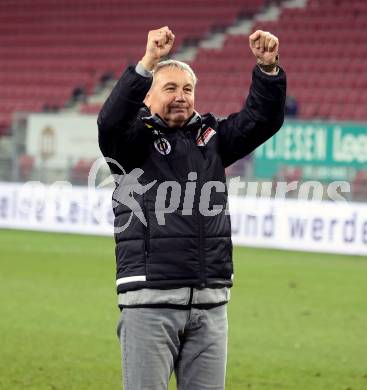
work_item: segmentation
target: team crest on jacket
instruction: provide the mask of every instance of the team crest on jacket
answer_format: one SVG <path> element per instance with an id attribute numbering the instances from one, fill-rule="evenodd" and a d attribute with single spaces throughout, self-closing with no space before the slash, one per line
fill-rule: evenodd
<path id="1" fill-rule="evenodd" d="M 155 148 L 160 154 L 165 155 L 170 153 L 171 151 L 171 146 L 167 139 L 166 138 L 160 137 L 160 138 L 154 141 L 154 144 Z"/>
<path id="2" fill-rule="evenodd" d="M 206 145 L 209 141 L 216 133 L 216 131 L 210 127 L 208 127 L 200 136 L 200 130 L 196 139 L 196 143 L 198 146 L 202 146 Z"/>

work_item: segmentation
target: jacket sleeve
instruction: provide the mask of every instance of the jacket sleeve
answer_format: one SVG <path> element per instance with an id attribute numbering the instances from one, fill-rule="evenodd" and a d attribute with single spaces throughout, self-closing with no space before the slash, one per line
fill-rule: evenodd
<path id="1" fill-rule="evenodd" d="M 118 81 L 111 93 L 102 107 L 97 120 L 99 146 L 104 156 L 114 159 L 121 163 L 126 164 L 135 156 L 138 149 L 142 147 L 147 138 L 147 134 L 143 126 L 135 126 L 136 119 L 139 111 L 143 105 L 143 101 L 151 85 L 152 81 L 152 77 L 144 77 L 137 73 L 134 66 L 129 66 Z"/>
<path id="2" fill-rule="evenodd" d="M 274 76 L 265 74 L 256 66 L 253 71 L 252 82 L 247 100 L 244 106 L 240 112 L 230 115 L 225 119 L 219 121 L 218 128 L 219 144 L 220 152 L 224 166 L 227 167 L 239 159 L 250 153 L 257 147 L 263 143 L 277 132 L 282 126 L 284 119 L 284 110 L 286 94 L 286 76 L 284 71 L 280 67 L 278 75 Z"/>

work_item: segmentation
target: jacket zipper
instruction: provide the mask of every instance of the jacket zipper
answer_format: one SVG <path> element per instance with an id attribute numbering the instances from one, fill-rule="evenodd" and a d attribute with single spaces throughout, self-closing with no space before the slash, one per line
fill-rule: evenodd
<path id="1" fill-rule="evenodd" d="M 200 286 L 205 288 L 206 282 L 205 261 L 204 257 L 203 248 L 204 242 L 203 221 L 203 217 L 201 214 L 198 205 L 197 216 L 198 214 L 199 230 L 199 250 L 200 272 L 200 282 L 201 280 Z M 201 193 L 202 184 L 201 180 L 199 177 L 199 171 L 198 174 L 198 184 Z M 199 201 L 200 203 L 200 198 Z"/>
<path id="2" fill-rule="evenodd" d="M 203 250 L 204 241 L 203 236 L 204 236 L 203 219 L 199 209 L 200 196 L 202 185 L 201 175 L 199 173 L 199 164 L 196 157 L 194 159 L 194 166 L 196 170 L 197 176 L 197 186 L 198 190 L 197 195 L 198 199 L 197 200 L 197 208 L 193 211 L 195 211 L 198 219 L 199 233 L 199 253 L 200 275 L 200 287 L 206 287 L 206 281 L 205 262 Z M 195 140 L 192 136 L 192 134 L 187 134 L 184 136 L 188 151 L 188 155 L 192 157 L 192 153 L 190 153 L 190 146 L 192 149 L 192 143 L 194 143 L 195 151 L 194 157 L 198 152 Z"/>

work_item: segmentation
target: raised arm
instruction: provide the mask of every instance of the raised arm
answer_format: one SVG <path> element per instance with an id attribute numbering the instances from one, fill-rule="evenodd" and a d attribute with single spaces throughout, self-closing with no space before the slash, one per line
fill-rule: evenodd
<path id="1" fill-rule="evenodd" d="M 139 111 L 142 108 L 144 99 L 152 84 L 152 76 L 150 73 L 159 61 L 161 57 L 167 55 L 173 46 L 174 39 L 174 35 L 168 27 L 162 27 L 161 29 L 149 31 L 147 39 L 146 53 L 139 63 L 137 67 L 131 66 L 127 68 L 113 89 L 103 106 L 98 116 L 97 122 L 99 131 L 99 142 L 100 148 L 104 156 L 118 160 L 121 160 L 121 156 L 125 156 L 124 161 L 141 149 L 148 134 L 143 127 L 133 126 Z"/>
<path id="2" fill-rule="evenodd" d="M 223 162 L 226 167 L 250 153 L 277 132 L 283 124 L 284 116 L 284 109 L 286 94 L 286 78 L 285 73 L 278 65 L 278 57 L 279 41 L 275 36 L 267 32 L 258 30 L 249 37 L 249 45 L 252 52 L 257 60 L 257 64 L 253 71 L 252 82 L 247 100 L 243 108 L 239 113 L 231 114 L 227 118 L 220 121 L 218 129 L 221 155 Z"/>

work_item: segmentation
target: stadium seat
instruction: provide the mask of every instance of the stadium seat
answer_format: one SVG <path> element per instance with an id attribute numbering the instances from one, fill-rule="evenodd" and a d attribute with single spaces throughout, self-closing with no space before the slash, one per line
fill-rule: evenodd
<path id="1" fill-rule="evenodd" d="M 221 29 L 234 23 L 240 15 L 251 15 L 263 6 L 265 0 L 188 0 L 181 4 L 173 3 L 169 0 L 129 2 L 129 7 L 124 7 L 122 1 L 110 0 L 72 0 L 49 1 L 45 0 L 15 0 L 0 2 L 0 90 L 0 132 L 10 126 L 11 111 L 31 109 L 30 103 L 37 101 L 37 111 L 44 106 L 64 107 L 75 87 L 81 87 L 88 93 L 92 93 L 102 74 L 108 72 L 117 78 L 128 63 L 135 63 L 143 54 L 147 31 L 157 26 L 168 25 L 176 32 L 175 50 L 188 41 L 194 42 L 206 37 L 213 27 Z M 95 112 L 95 108 L 82 107 L 83 113 Z M 233 66 L 222 64 L 223 70 L 233 70 Z"/>
<path id="2" fill-rule="evenodd" d="M 71 184 L 72 183 L 78 185 L 86 185 L 88 182 L 88 176 L 91 168 L 94 162 L 94 160 L 86 160 L 82 159 L 77 161 L 75 165 L 71 168 L 70 177 Z"/>
<path id="3" fill-rule="evenodd" d="M 361 170 L 359 170 L 356 174 L 354 179 L 352 183 L 352 190 L 353 200 L 357 200 L 365 201 L 367 197 L 367 171 Z"/>
<path id="4" fill-rule="evenodd" d="M 152 28 L 152 19 L 155 26 L 169 24 L 176 33 L 175 50 L 187 41 L 194 42 L 206 37 L 212 29 L 218 28 L 222 31 L 240 16 L 250 17 L 265 4 L 266 0 L 188 0 L 183 4 L 172 3 L 168 0 L 129 2 L 129 7 L 121 7 L 121 0 L 62 0 L 58 1 L 36 0 L 15 0 L 0 3 L 0 132 L 4 133 L 10 125 L 12 112 L 18 110 L 39 110 L 48 105 L 63 107 L 69 99 L 75 87 L 81 87 L 88 94 L 93 93 L 102 75 L 107 72 L 118 78 L 127 64 L 136 62 L 143 54 L 147 31 Z M 323 117 L 367 121 L 366 105 L 367 76 L 365 70 L 367 22 L 367 2 L 363 0 L 338 1 L 330 0 L 308 0 L 306 7 L 290 8 L 281 8 L 279 20 L 256 21 L 253 28 L 270 31 L 279 36 L 281 43 L 281 63 L 288 75 L 288 92 L 298 100 L 301 118 Z M 197 97 L 197 105 L 203 110 L 225 115 L 241 106 L 247 94 L 254 62 L 248 51 L 247 44 L 248 36 L 227 34 L 225 38 L 223 47 L 218 49 L 199 48 L 197 55 L 191 64 L 199 77 L 200 92 Z M 99 106 L 82 105 L 81 112 L 95 114 Z M 344 41 L 353 42 L 353 45 L 345 46 Z M 146 12 L 142 15 L 142 6 Z"/>
<path id="5" fill-rule="evenodd" d="M 34 156 L 32 156 L 25 154 L 21 154 L 18 159 L 19 179 L 22 181 L 26 181 L 31 180 L 32 174 L 32 172 L 34 168 Z"/>

